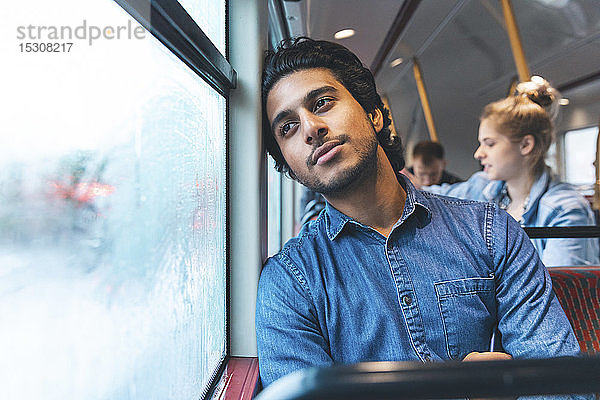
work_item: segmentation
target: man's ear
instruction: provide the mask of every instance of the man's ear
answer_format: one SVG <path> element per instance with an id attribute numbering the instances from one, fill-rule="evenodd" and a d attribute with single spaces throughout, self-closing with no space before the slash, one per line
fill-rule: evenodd
<path id="1" fill-rule="evenodd" d="M 373 126 L 377 133 L 379 133 L 383 127 L 383 116 L 381 110 L 378 108 L 374 108 L 376 109 L 372 112 L 368 114 L 368 115 L 373 125 Z"/>
<path id="2" fill-rule="evenodd" d="M 520 152 L 522 156 L 526 156 L 531 153 L 535 145 L 535 139 L 532 134 L 528 134 L 521 139 L 520 146 Z"/>

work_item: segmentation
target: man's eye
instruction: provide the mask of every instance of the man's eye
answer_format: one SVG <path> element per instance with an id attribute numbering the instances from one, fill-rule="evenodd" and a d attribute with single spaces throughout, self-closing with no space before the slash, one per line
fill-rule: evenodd
<path id="1" fill-rule="evenodd" d="M 315 103 L 315 111 L 321 110 L 324 107 L 330 103 L 331 103 L 332 99 L 330 98 L 319 98 Z"/>
<path id="2" fill-rule="evenodd" d="M 281 136 L 284 136 L 289 133 L 291 129 L 295 126 L 295 123 L 289 122 L 282 125 L 281 126 L 279 130 Z"/>

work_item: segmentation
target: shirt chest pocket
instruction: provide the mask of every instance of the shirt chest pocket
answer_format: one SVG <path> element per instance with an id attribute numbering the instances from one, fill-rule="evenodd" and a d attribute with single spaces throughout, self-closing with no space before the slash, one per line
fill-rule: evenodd
<path id="1" fill-rule="evenodd" d="M 496 324 L 495 286 L 493 277 L 485 278 L 479 277 L 438 282 L 434 283 L 443 325 L 448 356 L 452 359 L 460 360 L 472 351 L 489 351 L 491 336 Z"/>

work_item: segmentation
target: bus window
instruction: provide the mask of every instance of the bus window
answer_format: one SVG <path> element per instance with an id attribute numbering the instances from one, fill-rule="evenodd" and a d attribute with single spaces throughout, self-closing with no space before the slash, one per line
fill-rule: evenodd
<path id="1" fill-rule="evenodd" d="M 226 6 L 225 1 L 203 0 L 177 0 L 208 37 L 214 45 L 222 54 L 226 54 L 225 43 L 225 25 L 223 22 L 225 19 L 225 10 Z"/>
<path id="2" fill-rule="evenodd" d="M 54 2 L 34 1 L 35 5 L 9 7 L 8 17 L 14 24 L 10 55 L 3 65 L 3 132 L 0 138 L 0 373 L 0 398 L 41 399 L 200 399 L 226 355 L 226 97 L 209 85 L 113 1 L 83 2 L 75 0 L 62 0 Z M 225 19 L 224 2 L 210 0 L 203 6 L 221 17 L 212 21 L 224 33 Z"/>
<path id="3" fill-rule="evenodd" d="M 596 142 L 598 134 L 598 127 L 589 127 L 581 129 L 572 130 L 565 133 L 564 138 L 565 181 L 577 185 L 584 185 L 585 194 L 593 194 L 593 185 L 596 180 L 594 163 L 595 157 Z"/>
<path id="4" fill-rule="evenodd" d="M 267 238 L 267 256 L 271 256 L 278 252 L 282 246 L 281 237 L 282 215 L 282 209 L 281 205 L 282 197 L 282 175 L 276 171 L 274 161 L 270 156 L 266 161 L 267 165 Z"/>

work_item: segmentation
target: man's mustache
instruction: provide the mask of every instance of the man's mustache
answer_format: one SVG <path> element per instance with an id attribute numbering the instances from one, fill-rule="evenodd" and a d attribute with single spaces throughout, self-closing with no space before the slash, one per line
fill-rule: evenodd
<path id="1" fill-rule="evenodd" d="M 316 165 L 316 160 L 314 160 L 314 154 L 320 147 L 326 143 L 332 141 L 336 141 L 341 143 L 339 144 L 344 144 L 349 140 L 349 136 L 345 134 L 341 134 L 335 137 L 328 137 L 327 140 L 319 139 L 313 144 L 313 147 L 311 152 L 307 158 L 306 161 L 307 166 L 310 167 Z"/>

